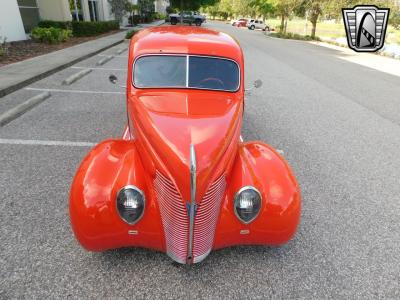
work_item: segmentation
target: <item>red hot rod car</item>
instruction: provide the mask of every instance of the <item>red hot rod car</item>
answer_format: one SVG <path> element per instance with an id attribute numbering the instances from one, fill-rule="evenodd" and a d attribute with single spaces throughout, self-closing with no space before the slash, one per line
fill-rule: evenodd
<path id="1" fill-rule="evenodd" d="M 277 245 L 287 242 L 295 233 L 300 217 L 301 202 L 299 187 L 293 174 L 286 162 L 273 148 L 263 142 L 242 142 L 241 131 L 244 103 L 244 60 L 242 50 L 236 41 L 226 34 L 201 28 L 183 27 L 157 27 L 141 31 L 131 39 L 128 64 L 127 94 L 127 125 L 122 138 L 103 141 L 91 150 L 81 164 L 72 183 L 70 198 L 70 216 L 73 230 L 79 242 L 88 250 L 99 251 L 121 247 L 145 247 L 165 252 L 175 261 L 188 264 L 200 262 L 214 249 L 242 244 Z"/>

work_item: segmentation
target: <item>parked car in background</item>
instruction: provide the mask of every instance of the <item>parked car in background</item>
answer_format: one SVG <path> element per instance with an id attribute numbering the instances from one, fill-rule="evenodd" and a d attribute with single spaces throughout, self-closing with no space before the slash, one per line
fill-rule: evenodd
<path id="1" fill-rule="evenodd" d="M 241 19 L 235 20 L 232 24 L 232 26 L 241 27 L 246 27 L 248 22 L 248 19 L 242 18 Z"/>
<path id="2" fill-rule="evenodd" d="M 268 31 L 270 30 L 269 26 L 265 24 L 262 20 L 259 20 L 251 19 L 247 24 L 248 29 L 252 30 L 259 29 L 260 29 L 264 31 Z"/>
<path id="3" fill-rule="evenodd" d="M 205 16 L 201 15 L 197 12 L 186 11 L 178 14 L 171 14 L 170 13 L 169 18 L 171 25 L 175 25 L 180 22 L 182 17 L 182 22 L 190 25 L 194 24 L 197 26 L 201 26 L 202 23 L 205 22 Z"/>

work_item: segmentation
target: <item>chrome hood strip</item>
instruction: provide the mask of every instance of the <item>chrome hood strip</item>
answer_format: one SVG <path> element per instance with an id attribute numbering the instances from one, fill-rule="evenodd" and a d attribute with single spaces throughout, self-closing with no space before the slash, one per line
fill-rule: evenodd
<path id="1" fill-rule="evenodd" d="M 196 193 L 196 158 L 195 149 L 193 144 L 191 144 L 190 149 L 190 182 L 191 200 L 189 210 L 189 239 L 188 244 L 187 263 L 191 264 L 192 262 L 193 264 L 193 241 L 194 223 L 196 208 L 196 199 L 195 201 Z"/>

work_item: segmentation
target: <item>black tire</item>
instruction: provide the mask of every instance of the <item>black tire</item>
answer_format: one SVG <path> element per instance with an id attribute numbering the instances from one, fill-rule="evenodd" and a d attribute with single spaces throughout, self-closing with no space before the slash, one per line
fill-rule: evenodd
<path id="1" fill-rule="evenodd" d="M 195 25 L 197 26 L 201 26 L 202 23 L 200 19 L 196 19 L 195 21 Z"/>
<path id="2" fill-rule="evenodd" d="M 251 25 L 250 29 L 253 30 L 255 29 L 255 26 L 253 25 Z"/>
<path id="3" fill-rule="evenodd" d="M 171 21 L 171 25 L 176 25 L 177 23 L 177 19 L 175 18 L 171 18 L 170 23 Z"/>

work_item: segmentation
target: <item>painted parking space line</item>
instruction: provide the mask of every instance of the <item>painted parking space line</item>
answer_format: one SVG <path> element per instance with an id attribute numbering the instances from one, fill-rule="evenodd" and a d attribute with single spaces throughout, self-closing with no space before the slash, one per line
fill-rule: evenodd
<path id="1" fill-rule="evenodd" d="M 93 67 L 89 67 L 89 68 L 90 69 L 94 70 L 98 70 L 115 71 L 127 71 L 127 68 L 123 69 L 125 68 L 109 68 Z M 81 67 L 77 66 L 73 66 L 69 68 L 76 69 L 88 69 L 88 68 L 88 67 Z"/>
<path id="2" fill-rule="evenodd" d="M 60 141 L 38 140 L 34 140 L 12 139 L 4 139 L 0 138 L 0 144 L 5 145 L 20 145 L 41 146 L 57 146 L 78 147 L 92 147 L 96 145 L 96 143 L 88 142 L 82 142 L 64 141 Z"/>
<path id="3" fill-rule="evenodd" d="M 112 55 L 114 59 L 115 58 L 128 58 L 128 55 Z M 97 56 L 104 57 L 108 57 L 111 55 L 99 54 Z"/>
<path id="4" fill-rule="evenodd" d="M 120 92 L 102 91 L 95 91 L 77 90 L 72 90 L 54 89 L 35 88 L 31 88 L 27 87 L 29 88 L 25 88 L 25 90 L 38 91 L 58 92 L 61 93 L 72 93 L 91 94 L 112 94 L 125 95 L 125 92 Z"/>

